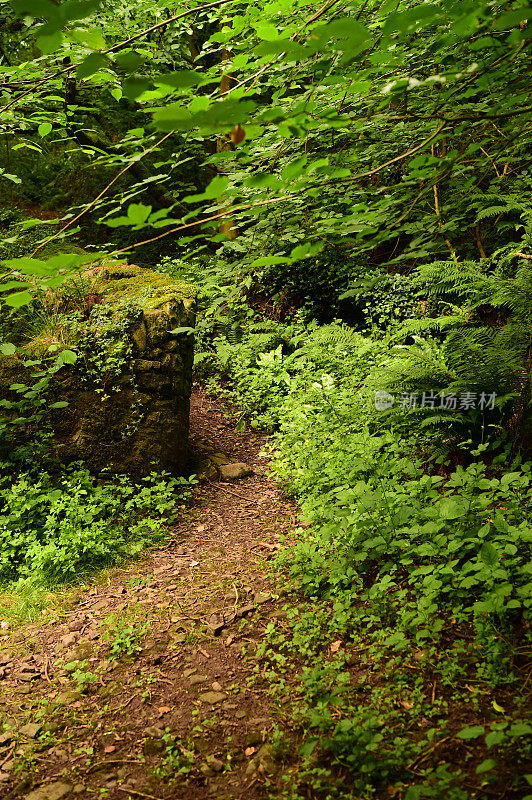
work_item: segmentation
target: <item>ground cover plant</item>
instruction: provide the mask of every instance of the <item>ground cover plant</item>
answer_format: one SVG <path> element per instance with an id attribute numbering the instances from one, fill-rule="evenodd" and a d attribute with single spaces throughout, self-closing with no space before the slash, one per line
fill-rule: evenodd
<path id="1" fill-rule="evenodd" d="M 532 463 L 513 453 L 511 443 L 500 445 L 500 435 L 481 446 L 461 441 L 458 465 L 448 453 L 458 442 L 451 436 L 443 459 L 440 433 L 418 423 L 433 410 L 399 409 L 393 414 L 374 409 L 375 381 L 391 343 L 353 333 L 340 324 L 311 330 L 278 325 L 277 338 L 285 343 L 263 354 L 264 334 L 250 333 L 239 343 L 215 340 L 221 373 L 230 379 L 233 395 L 256 423 L 273 427 L 272 449 L 274 470 L 287 491 L 299 498 L 303 523 L 296 544 L 278 559 L 279 569 L 286 570 L 309 597 L 309 604 L 289 612 L 289 623 L 281 629 L 272 624 L 263 651 L 271 666 L 270 677 L 297 672 L 304 701 L 293 713 L 308 737 L 301 750 L 308 762 L 296 781 L 307 783 L 319 794 L 336 787 L 337 796 L 358 796 L 369 797 L 382 790 L 409 797 L 469 797 L 471 788 L 484 797 L 505 789 L 508 797 L 526 793 L 526 764 L 531 752 L 528 698 L 520 693 L 530 645 Z M 490 426 L 472 412 L 469 426 L 475 433 Z"/>
<path id="2" fill-rule="evenodd" d="M 177 487 L 188 486 L 188 481 L 154 473 L 139 485 L 125 478 L 99 485 L 83 465 L 75 464 L 57 474 L 46 472 L 21 472 L 13 479 L 12 464 L 4 463 L 0 483 L 1 512 L 0 521 L 2 552 L 0 567 L 0 581 L 5 584 L 15 581 L 51 586 L 78 579 L 98 567 L 110 566 L 121 559 L 138 555 L 143 549 L 165 537 L 164 523 L 171 524 L 184 497 L 176 494 Z"/>

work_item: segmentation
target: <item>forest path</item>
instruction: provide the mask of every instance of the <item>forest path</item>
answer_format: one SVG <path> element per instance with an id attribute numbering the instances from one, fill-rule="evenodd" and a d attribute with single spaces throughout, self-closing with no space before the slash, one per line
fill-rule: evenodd
<path id="1" fill-rule="evenodd" d="M 284 617 L 282 594 L 265 563 L 279 547 L 279 538 L 296 522 L 294 509 L 267 474 L 268 459 L 260 453 L 265 437 L 253 431 L 238 433 L 218 402 L 208 398 L 200 388 L 194 388 L 191 412 L 192 441 L 199 447 L 228 453 L 234 461 L 246 461 L 255 470 L 252 476 L 234 483 L 209 482 L 201 484 L 165 545 L 138 562 L 101 574 L 97 581 L 67 595 L 71 610 L 57 611 L 41 625 L 28 625 L 0 636 L 0 718 L 8 732 L 0 736 L 0 796 L 5 799 L 54 800 L 105 797 L 110 800 L 265 797 L 280 779 L 282 755 L 276 747 L 275 728 L 283 728 L 282 713 L 268 698 L 268 682 L 254 653 L 269 622 Z"/>

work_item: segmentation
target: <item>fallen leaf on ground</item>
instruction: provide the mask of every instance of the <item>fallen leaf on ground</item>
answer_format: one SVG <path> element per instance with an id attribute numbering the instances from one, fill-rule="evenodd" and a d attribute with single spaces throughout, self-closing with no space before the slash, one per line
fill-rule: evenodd
<path id="1" fill-rule="evenodd" d="M 161 716 L 171 711 L 171 708 L 167 706 L 161 706 L 163 707 L 158 707 L 158 711 Z"/>
<path id="2" fill-rule="evenodd" d="M 104 748 L 104 753 L 109 754 L 109 753 L 113 753 L 116 749 L 116 746 L 114 745 L 109 745 Z"/>
<path id="3" fill-rule="evenodd" d="M 250 756 L 254 754 L 256 751 L 256 747 L 250 746 L 245 749 L 245 754 L 246 756 Z"/>
<path id="4" fill-rule="evenodd" d="M 338 640 L 330 645 L 330 649 L 331 653 L 334 653 L 338 651 L 342 644 L 342 640 Z"/>

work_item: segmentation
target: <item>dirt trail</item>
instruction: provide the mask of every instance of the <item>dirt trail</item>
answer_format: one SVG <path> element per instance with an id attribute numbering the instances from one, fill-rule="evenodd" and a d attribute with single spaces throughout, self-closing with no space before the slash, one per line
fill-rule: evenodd
<path id="1" fill-rule="evenodd" d="M 282 713 L 269 702 L 266 679 L 253 676 L 258 663 L 253 654 L 270 619 L 282 619 L 283 594 L 264 564 L 279 546 L 277 539 L 295 523 L 294 510 L 267 475 L 267 459 L 259 453 L 265 439 L 254 431 L 238 434 L 220 406 L 196 388 L 192 400 L 191 423 L 193 443 L 227 453 L 234 461 L 245 461 L 253 467 L 254 475 L 234 483 L 207 482 L 196 488 L 193 501 L 165 545 L 140 562 L 104 574 L 98 582 L 67 595 L 71 610 L 57 612 L 55 622 L 24 627 L 0 636 L 0 797 L 40 800 L 105 797 L 111 800 L 220 797 L 235 798 L 266 796 L 280 779 L 282 756 L 275 747 L 275 728 L 282 724 Z M 120 620 L 112 637 L 121 654 L 113 659 L 106 631 Z"/>

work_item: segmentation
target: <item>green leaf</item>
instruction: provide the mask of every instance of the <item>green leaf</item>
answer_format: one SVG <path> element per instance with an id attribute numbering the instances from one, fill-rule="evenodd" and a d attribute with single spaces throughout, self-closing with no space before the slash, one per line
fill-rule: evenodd
<path id="1" fill-rule="evenodd" d="M 464 740 L 468 740 L 475 739 L 484 734 L 485 730 L 484 726 L 473 726 L 462 729 L 458 734 L 457 732 L 457 737 Z"/>
<path id="2" fill-rule="evenodd" d="M 307 758 L 311 755 L 319 741 L 318 739 L 312 739 L 302 744 L 299 748 L 299 753 L 303 758 Z"/>
<path id="3" fill-rule="evenodd" d="M 58 31 L 57 31 L 48 35 L 42 35 L 37 37 L 36 44 L 40 51 L 45 55 L 53 52 L 57 50 L 61 47 L 63 40 L 62 34 Z"/>
<path id="4" fill-rule="evenodd" d="M 47 122 L 43 123 L 41 123 L 38 127 L 38 132 L 42 139 L 43 138 L 49 134 L 52 130 L 52 124 Z"/>
<path id="5" fill-rule="evenodd" d="M 501 730 L 493 730 L 488 733 L 485 738 L 486 746 L 491 747 L 500 744 L 505 740 L 506 736 L 505 732 Z"/>
<path id="6" fill-rule="evenodd" d="M 109 59 L 105 56 L 99 53 L 90 53 L 76 68 L 76 74 L 79 79 L 88 78 L 101 70 L 107 68 L 109 65 Z"/>
<path id="7" fill-rule="evenodd" d="M 16 289 L 22 289 L 31 285 L 28 283 L 23 283 L 19 281 L 11 281 L 4 283 L 0 283 L 0 292 L 9 291 Z"/>
<path id="8" fill-rule="evenodd" d="M 28 15 L 37 19 L 49 19 L 58 17 L 58 7 L 50 0 L 11 0 L 11 6 L 18 16 Z"/>
<path id="9" fill-rule="evenodd" d="M 18 184 L 22 183 L 22 179 L 20 178 L 16 175 L 2 171 L 0 176 L 6 179 L 7 179 L 16 184 Z"/>
<path id="10" fill-rule="evenodd" d="M 476 774 L 482 774 L 491 770 L 498 764 L 494 759 L 486 759 L 479 764 L 476 768 Z"/>
<path id="11" fill-rule="evenodd" d="M 443 498 L 439 504 L 439 511 L 442 518 L 448 520 L 458 519 L 466 514 L 467 508 L 467 502 L 460 498 Z"/>
<path id="12" fill-rule="evenodd" d="M 68 407 L 69 403 L 65 401 L 59 401 L 54 403 L 48 408 L 53 409 L 58 409 Z"/>
<path id="13" fill-rule="evenodd" d="M 11 343 L 0 343 L 0 352 L 5 356 L 9 356 L 13 355 L 16 351 L 17 349 L 15 345 Z"/>
<path id="14" fill-rule="evenodd" d="M 313 243 L 309 242 L 305 242 L 305 244 L 296 246 L 291 252 L 291 259 L 298 260 L 314 256 L 320 253 L 324 248 L 324 243 L 322 242 Z"/>
<path id="15" fill-rule="evenodd" d="M 182 326 L 184 327 L 179 327 L 174 329 L 170 331 L 170 334 L 175 335 L 181 334 L 183 333 L 189 335 L 194 334 L 196 329 L 194 327 L 186 326 Z"/>
<path id="16" fill-rule="evenodd" d="M 49 270 L 72 269 L 78 267 L 85 262 L 86 263 L 88 259 L 86 254 L 72 253 L 61 253 L 47 259 L 46 264 Z"/>
<path id="17" fill-rule="evenodd" d="M 291 263 L 291 259 L 286 257 L 276 256 L 264 256 L 256 259 L 252 262 L 250 266 L 253 267 L 267 266 L 279 264 L 287 264 Z"/>
<path id="18" fill-rule="evenodd" d="M 211 200 L 220 197 L 226 191 L 229 184 L 229 177 L 222 175 L 216 175 L 210 182 L 202 194 L 189 195 L 183 198 L 184 202 L 191 203 L 207 199 Z"/>
<path id="19" fill-rule="evenodd" d="M 269 23 L 261 23 L 256 26 L 256 32 L 258 37 L 263 40 L 272 41 L 279 39 L 279 33 L 277 28 L 273 25 Z"/>
<path id="20" fill-rule="evenodd" d="M 5 303 L 10 306 L 14 308 L 19 308 L 26 305 L 30 304 L 33 300 L 33 296 L 29 292 L 25 291 L 20 291 L 7 296 L 5 299 Z"/>
<path id="21" fill-rule="evenodd" d="M 312 49 L 301 45 L 288 39 L 277 38 L 275 41 L 264 41 L 253 49 L 253 53 L 258 56 L 279 56 L 284 53 L 284 61 L 301 61 L 307 56 L 312 54 Z"/>
<path id="22" fill-rule="evenodd" d="M 125 80 L 122 85 L 123 96 L 127 98 L 128 100 L 133 101 L 145 92 L 152 88 L 151 82 L 145 78 L 141 77 L 133 77 Z"/>
<path id="23" fill-rule="evenodd" d="M 161 109 L 157 109 L 153 117 L 156 127 L 162 130 L 190 130 L 198 128 L 211 132 L 222 130 L 228 131 L 237 124 L 244 124 L 256 108 L 256 103 L 250 100 L 240 100 L 229 99 L 212 102 L 208 108 L 194 112 L 176 103 L 168 105 Z"/>
<path id="24" fill-rule="evenodd" d="M 135 51 L 133 50 L 128 50 L 117 53 L 113 55 L 116 68 L 125 72 L 133 72 L 139 69 L 140 66 L 145 62 L 145 58 Z"/>
<path id="25" fill-rule="evenodd" d="M 283 181 L 289 181 L 301 176 L 305 170 L 305 167 L 307 163 L 307 156 L 304 156 L 298 159 L 297 159 L 286 166 L 281 173 L 281 177 Z"/>
<path id="26" fill-rule="evenodd" d="M 64 364 L 74 364 L 77 360 L 77 354 L 73 351 L 65 349 L 58 355 L 58 360 Z"/>
<path id="27" fill-rule="evenodd" d="M 194 70 L 177 70 L 174 72 L 167 73 L 156 77 L 153 81 L 156 86 L 162 86 L 169 87 L 173 89 L 187 89 L 199 85 L 206 78 Z"/>
<path id="28" fill-rule="evenodd" d="M 269 189 L 276 190 L 282 186 L 282 181 L 275 175 L 271 173 L 257 173 L 259 174 L 252 175 L 244 181 L 244 185 L 249 188 L 260 189 Z"/>
<path id="29" fill-rule="evenodd" d="M 508 731 L 509 735 L 516 737 L 525 736 L 532 734 L 532 726 L 527 723 L 517 722 L 512 724 Z"/>
<path id="30" fill-rule="evenodd" d="M 369 32 L 364 26 L 351 17 L 344 17 L 333 21 L 327 24 L 314 28 L 311 34 L 311 46 L 321 49 L 325 43 L 332 39 L 339 40 L 348 40 L 349 46 L 362 43 L 369 37 Z"/>
<path id="31" fill-rule="evenodd" d="M 94 50 L 102 50 L 106 48 L 106 42 L 101 30 L 96 28 L 86 30 L 82 29 L 78 29 L 71 31 L 69 35 L 72 40 L 86 46 L 88 48 Z"/>
<path id="32" fill-rule="evenodd" d="M 146 222 L 150 215 L 153 206 L 146 206 L 142 204 L 130 204 L 127 211 L 127 217 L 130 222 L 136 225 L 141 225 Z"/>
<path id="33" fill-rule="evenodd" d="M 428 23 L 434 24 L 433 19 L 438 16 L 444 16 L 441 7 L 437 4 L 425 2 L 407 10 L 390 14 L 387 16 L 383 31 L 384 35 L 388 35 L 397 31 L 405 34 L 421 28 L 426 27 Z"/>
<path id="34" fill-rule="evenodd" d="M 498 563 L 499 559 L 499 554 L 497 550 L 494 545 L 486 541 L 482 546 L 479 554 L 482 561 L 489 566 L 493 567 Z"/>
<path id="35" fill-rule="evenodd" d="M 40 276 L 49 274 L 49 270 L 46 262 L 38 259 L 34 259 L 27 257 L 20 257 L 18 258 L 10 259 L 3 262 L 8 269 L 25 274 L 34 275 L 40 275 Z"/>

